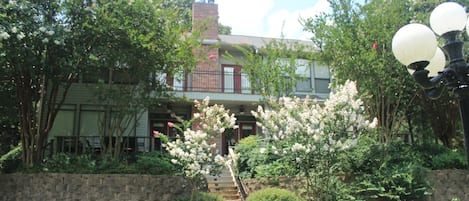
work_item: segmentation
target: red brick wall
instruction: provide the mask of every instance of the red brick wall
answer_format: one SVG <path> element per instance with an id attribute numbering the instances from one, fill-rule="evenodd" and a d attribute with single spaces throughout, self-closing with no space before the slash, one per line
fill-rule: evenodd
<path id="1" fill-rule="evenodd" d="M 192 17 L 193 31 L 198 30 L 198 31 L 202 31 L 202 35 L 201 33 L 203 39 L 218 39 L 218 6 L 217 4 L 205 3 L 193 3 L 192 8 L 193 15 Z"/>
<path id="2" fill-rule="evenodd" d="M 221 86 L 221 79 L 220 74 L 215 72 L 219 72 L 219 57 L 218 48 L 214 48 L 209 45 L 203 45 L 201 49 L 195 53 L 200 57 L 200 61 L 196 68 L 196 71 L 209 72 L 213 72 L 213 73 L 202 74 L 198 73 L 193 75 L 192 87 L 196 90 L 201 91 L 221 92 L 220 88 Z M 210 40 L 214 40 L 218 39 L 218 5 L 210 3 L 193 3 L 193 29 L 202 31 L 201 36 L 202 39 Z"/>

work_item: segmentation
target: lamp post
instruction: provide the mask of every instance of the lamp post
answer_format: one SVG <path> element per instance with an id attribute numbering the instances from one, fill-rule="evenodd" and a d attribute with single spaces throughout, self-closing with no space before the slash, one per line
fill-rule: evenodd
<path id="1" fill-rule="evenodd" d="M 412 23 L 404 26 L 397 31 L 394 36 L 392 42 L 392 51 L 397 60 L 406 65 L 418 84 L 422 87 L 429 98 L 436 99 L 440 96 L 444 87 L 446 87 L 455 93 L 459 101 L 460 112 L 464 133 L 464 143 L 466 151 L 466 161 L 469 161 L 469 67 L 464 60 L 463 51 L 463 41 L 459 39 L 462 32 L 466 26 L 466 32 L 469 36 L 469 26 L 466 13 L 464 7 L 454 2 L 447 2 L 441 4 L 434 9 L 430 16 L 430 25 L 432 29 L 422 24 Z M 444 39 L 445 43 L 440 50 L 435 34 Z M 446 54 L 448 61 L 444 58 Z"/>

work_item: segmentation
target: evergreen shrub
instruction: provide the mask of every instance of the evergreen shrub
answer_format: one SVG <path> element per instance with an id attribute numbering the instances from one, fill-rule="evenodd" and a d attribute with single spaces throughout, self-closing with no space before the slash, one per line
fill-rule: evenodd
<path id="1" fill-rule="evenodd" d="M 246 201 L 303 201 L 303 199 L 298 196 L 294 193 L 290 191 L 284 189 L 276 188 L 267 188 L 254 192 L 249 195 Z"/>

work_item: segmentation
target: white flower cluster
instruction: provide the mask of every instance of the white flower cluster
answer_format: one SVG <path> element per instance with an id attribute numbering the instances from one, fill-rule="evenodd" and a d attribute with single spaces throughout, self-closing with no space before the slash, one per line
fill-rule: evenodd
<path id="1" fill-rule="evenodd" d="M 27 43 L 40 43 L 47 44 L 52 41 L 56 45 L 65 45 L 65 39 L 70 31 L 66 23 L 62 24 L 51 25 L 46 23 L 41 18 L 37 8 L 29 1 L 18 1 L 10 0 L 8 4 L 3 6 L 8 10 L 14 10 L 13 14 L 14 13 L 22 13 L 24 17 L 32 21 L 26 23 L 23 21 L 17 21 L 14 16 L 11 19 L 16 21 L 10 21 L 12 22 L 0 25 L 0 41 L 11 39 L 15 39 L 20 42 Z M 37 44 L 32 45 L 37 47 Z M 22 12 L 18 12 L 19 9 Z M 24 25 L 28 23 L 28 26 Z M 62 34 L 58 34 L 59 31 Z"/>
<path id="2" fill-rule="evenodd" d="M 216 136 L 222 134 L 226 128 L 234 128 L 236 120 L 234 114 L 229 115 L 229 110 L 225 109 L 223 105 L 219 105 L 215 104 L 216 105 L 209 106 L 209 97 L 206 97 L 201 103 L 195 99 L 194 103 L 196 108 L 199 112 L 194 114 L 194 119 L 199 122 L 200 129 L 206 131 L 208 134 Z"/>
<path id="3" fill-rule="evenodd" d="M 339 151 L 346 150 L 356 145 L 361 134 L 376 126 L 377 122 L 376 118 L 371 122 L 364 117 L 362 102 L 358 97 L 358 93 L 354 81 L 347 81 L 337 92 L 331 93 L 329 98 L 321 106 L 316 100 L 312 100 L 307 97 L 306 99 L 283 97 L 277 101 L 271 99 L 269 107 L 265 109 L 259 106 L 257 111 L 252 113 L 258 121 L 258 126 L 261 126 L 264 133 L 273 143 L 281 144 L 276 147 L 273 145 L 271 149 L 274 154 L 290 155 L 294 156 L 295 161 L 302 162 L 301 156 L 307 157 L 312 155 L 317 156 L 330 154 Z"/>
<path id="4" fill-rule="evenodd" d="M 208 142 L 213 142 L 213 139 L 217 139 L 219 135 L 223 133 L 226 128 L 233 128 L 235 125 L 236 119 L 233 115 L 229 115 L 229 111 L 222 106 L 218 105 L 209 106 L 209 99 L 205 98 L 202 103 L 195 101 L 195 106 L 199 111 L 199 113 L 195 113 L 191 122 L 196 122 L 199 128 L 194 130 L 187 128 L 184 132 L 184 140 L 177 140 L 173 142 L 168 142 L 166 148 L 170 155 L 174 156 L 176 159 L 172 160 L 173 163 L 183 166 L 185 176 L 193 178 L 198 177 L 202 175 L 213 174 L 217 173 L 226 162 L 224 158 L 220 155 L 215 153 L 216 144 Z"/>

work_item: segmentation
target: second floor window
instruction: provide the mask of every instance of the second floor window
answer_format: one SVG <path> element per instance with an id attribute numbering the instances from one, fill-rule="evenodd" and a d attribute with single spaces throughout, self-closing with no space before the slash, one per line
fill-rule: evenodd
<path id="1" fill-rule="evenodd" d="M 227 65 L 222 65 L 222 86 L 223 92 L 230 93 L 244 93 L 248 94 L 252 93 L 251 86 L 251 85 L 248 78 L 246 74 L 241 72 L 241 66 Z"/>

